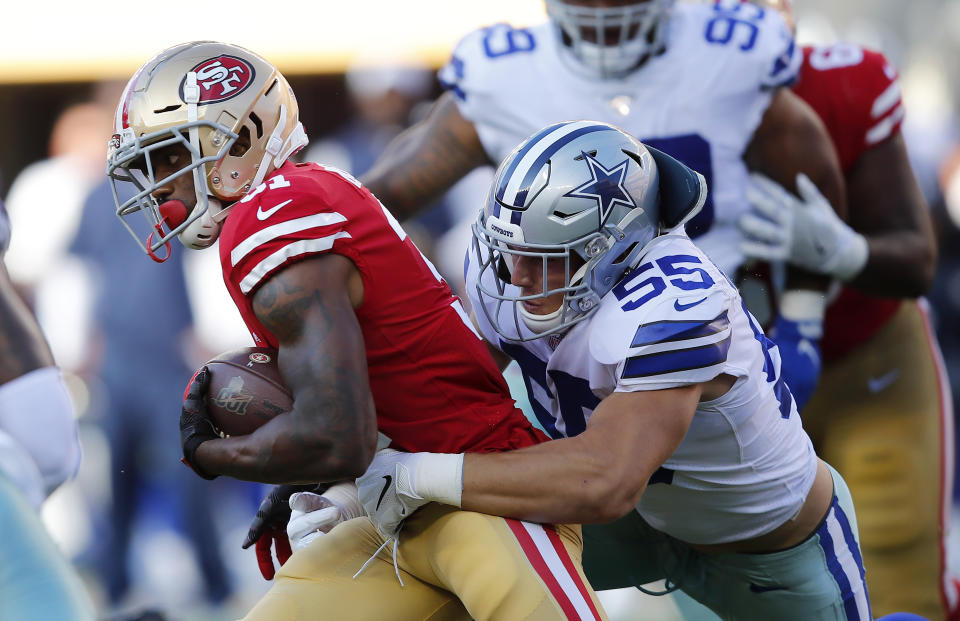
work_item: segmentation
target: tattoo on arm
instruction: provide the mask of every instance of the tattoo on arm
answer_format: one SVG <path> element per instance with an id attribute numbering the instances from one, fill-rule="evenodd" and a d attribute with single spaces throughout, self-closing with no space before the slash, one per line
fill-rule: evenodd
<path id="1" fill-rule="evenodd" d="M 364 459 L 367 444 L 375 444 L 376 420 L 372 404 L 362 335 L 346 291 L 346 265 L 352 265 L 347 258 L 332 256 L 302 262 L 287 268 L 267 281 L 254 296 L 254 310 L 263 325 L 274 334 L 280 343 L 279 365 L 284 380 L 294 396 L 294 406 L 283 434 L 258 444 L 258 459 L 261 468 L 275 468 L 280 463 L 295 468 L 312 461 L 317 462 L 315 475 L 343 477 L 343 462 L 352 462 L 362 471 L 366 466 L 355 461 Z"/>
<path id="2" fill-rule="evenodd" d="M 361 180 L 396 216 L 402 219 L 410 216 L 426 207 L 476 167 L 490 163 L 473 125 L 461 116 L 451 95 L 445 94 L 436 102 L 427 119 L 402 133 L 387 148 L 372 169 Z"/>

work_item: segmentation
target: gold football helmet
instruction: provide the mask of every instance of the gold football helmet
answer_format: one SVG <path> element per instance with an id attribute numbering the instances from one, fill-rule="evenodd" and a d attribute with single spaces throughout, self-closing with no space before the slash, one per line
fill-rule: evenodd
<path id="1" fill-rule="evenodd" d="M 118 216 L 146 253 L 159 262 L 169 257 L 169 240 L 176 234 L 188 248 L 205 248 L 215 241 L 230 204 L 238 200 L 307 143 L 306 133 L 298 117 L 298 105 L 288 82 L 273 65 L 256 54 L 235 45 L 206 41 L 181 44 L 163 51 L 144 64 L 129 81 L 116 111 L 115 130 L 108 147 L 107 172 L 112 182 Z M 158 187 L 183 174 L 192 174 L 197 200 L 190 212 L 178 200 L 159 205 L 151 193 Z M 184 145 L 192 155 L 182 168 L 162 179 L 156 179 L 151 153 L 177 143 Z M 137 212 L 145 213 L 150 234 L 143 242 L 143 229 L 132 226 L 128 216 Z M 136 188 L 132 196 L 121 188 L 130 182 Z M 155 254 L 166 245 L 166 257 Z"/>

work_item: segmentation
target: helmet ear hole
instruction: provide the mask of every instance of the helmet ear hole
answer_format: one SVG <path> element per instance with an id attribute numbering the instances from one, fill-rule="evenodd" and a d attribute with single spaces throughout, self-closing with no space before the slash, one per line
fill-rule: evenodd
<path id="1" fill-rule="evenodd" d="M 256 129 L 256 138 L 259 140 L 263 135 L 263 124 L 261 120 L 252 110 L 249 114 L 249 118 L 253 123 Z M 248 141 L 249 139 L 249 129 L 248 131 Z"/>
<path id="2" fill-rule="evenodd" d="M 633 242 L 628 248 L 612 261 L 611 265 L 617 265 L 627 260 L 627 259 L 635 249 L 639 242 Z"/>
<path id="3" fill-rule="evenodd" d="M 238 137 L 230 149 L 229 155 L 233 157 L 240 157 L 244 155 L 251 146 L 250 130 L 245 124 L 238 132 Z"/>

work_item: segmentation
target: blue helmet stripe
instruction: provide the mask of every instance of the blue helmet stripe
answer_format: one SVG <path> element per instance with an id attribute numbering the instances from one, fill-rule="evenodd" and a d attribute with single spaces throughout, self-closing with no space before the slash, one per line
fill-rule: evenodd
<path id="1" fill-rule="evenodd" d="M 516 153 L 509 165 L 499 176 L 496 198 L 508 205 L 522 207 L 526 200 L 528 190 L 542 167 L 559 149 L 580 136 L 592 132 L 606 130 L 617 131 L 607 125 L 597 124 L 583 125 L 584 121 L 559 123 L 543 129 L 525 143 L 521 150 Z M 527 156 L 541 148 L 545 149 L 527 169 L 520 184 L 511 183 Z M 516 196 L 510 198 L 506 197 L 508 185 L 516 188 Z M 561 134 L 557 137 L 552 138 L 549 144 L 541 144 L 552 134 Z"/>
<path id="2" fill-rule="evenodd" d="M 551 147 L 543 152 L 528 169 L 520 185 L 522 189 L 518 192 L 513 204 L 519 206 L 524 206 L 529 189 L 543 165 L 563 147 L 574 140 L 586 134 L 598 131 L 615 131 L 611 127 L 604 125 L 593 125 L 578 129 L 570 133 L 554 142 Z"/>
<path id="3" fill-rule="evenodd" d="M 501 201 L 503 200 L 507 181 L 512 178 L 514 172 L 525 155 L 536 146 L 539 141 L 565 123 L 561 122 L 547 126 L 527 141 L 523 148 L 516 154 L 508 169 L 500 175 L 496 198 Z"/>

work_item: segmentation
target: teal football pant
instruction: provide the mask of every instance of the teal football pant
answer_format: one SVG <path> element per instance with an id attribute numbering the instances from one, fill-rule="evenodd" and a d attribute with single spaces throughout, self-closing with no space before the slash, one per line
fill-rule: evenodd
<path id="1" fill-rule="evenodd" d="M 79 579 L 47 533 L 36 511 L 29 505 L 20 491 L 0 472 L 0 619 L 20 619 L 34 621 L 93 621 L 95 617 L 92 606 Z"/>
<path id="2" fill-rule="evenodd" d="M 712 610 L 723 619 L 734 621 L 769 621 L 773 619 L 868 621 L 871 617 L 852 499 L 842 477 L 831 467 L 834 487 L 832 506 L 816 531 L 802 543 L 787 550 L 765 554 L 704 554 L 649 526 L 636 511 L 608 525 L 583 525 L 584 546 L 583 565 L 586 576 L 596 591 L 642 585 L 664 579 Z"/>

